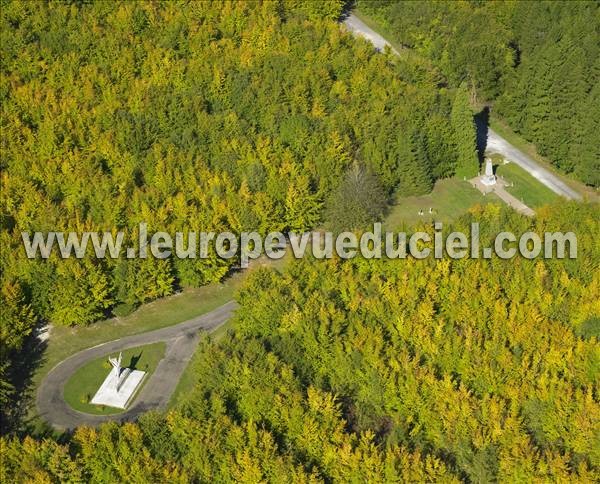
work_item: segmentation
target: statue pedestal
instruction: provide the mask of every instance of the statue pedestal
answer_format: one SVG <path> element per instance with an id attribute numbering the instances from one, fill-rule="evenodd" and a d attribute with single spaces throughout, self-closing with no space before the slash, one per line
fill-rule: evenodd
<path id="1" fill-rule="evenodd" d="M 496 184 L 497 183 L 496 176 L 494 175 L 485 175 L 480 178 L 480 181 L 483 185 L 488 186 L 492 186 Z"/>
<path id="2" fill-rule="evenodd" d="M 492 186 L 496 184 L 497 180 L 493 170 L 493 166 L 491 158 L 486 158 L 485 163 L 485 172 L 483 176 L 481 176 L 480 181 L 484 186 Z"/>
<path id="3" fill-rule="evenodd" d="M 135 394 L 143 379 L 146 373 L 138 370 L 131 370 L 127 368 L 120 372 L 120 368 L 113 368 L 98 390 L 91 401 L 92 404 L 99 405 L 104 405 L 117 408 L 125 409 L 132 398 Z M 115 372 L 119 371 L 120 375 Z"/>

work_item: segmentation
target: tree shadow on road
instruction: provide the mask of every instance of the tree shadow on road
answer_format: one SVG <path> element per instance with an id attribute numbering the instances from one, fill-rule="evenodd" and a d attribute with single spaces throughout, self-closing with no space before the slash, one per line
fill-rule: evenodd
<path id="1" fill-rule="evenodd" d="M 352 14 L 352 10 L 356 7 L 356 0 L 345 0 L 342 9 L 340 17 L 337 21 L 343 21 L 347 18 Z"/>
<path id="2" fill-rule="evenodd" d="M 484 160 L 485 151 L 487 144 L 488 135 L 489 127 L 489 107 L 485 106 L 483 110 L 478 113 L 474 116 L 474 119 L 476 127 L 476 147 L 478 154 L 480 165 Z"/>

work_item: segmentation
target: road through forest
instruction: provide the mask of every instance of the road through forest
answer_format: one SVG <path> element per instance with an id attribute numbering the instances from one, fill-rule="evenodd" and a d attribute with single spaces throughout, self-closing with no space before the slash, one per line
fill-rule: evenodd
<path id="1" fill-rule="evenodd" d="M 197 347 L 201 331 L 211 331 L 225 323 L 232 315 L 237 305 L 234 301 L 230 301 L 217 309 L 176 325 L 144 333 L 128 336 L 81 351 L 64 360 L 53 368 L 43 380 L 38 391 L 36 400 L 39 415 L 53 426 L 65 429 L 72 429 L 82 425 L 95 426 L 108 421 L 124 422 L 134 420 L 141 414 L 150 410 L 165 409 L 182 375 Z M 71 376 L 82 366 L 95 359 L 130 348 L 158 342 L 166 342 L 165 356 L 143 386 L 133 405 L 123 413 L 103 416 L 87 414 L 72 409 L 65 401 L 63 395 L 65 385 Z"/>
<path id="2" fill-rule="evenodd" d="M 37 394 L 37 403 L 39 415 L 54 426 L 69 429 L 82 425 L 96 425 L 108 421 L 124 421 L 133 420 L 142 413 L 149 410 L 165 408 L 197 346 L 201 330 L 209 331 L 221 326 L 230 318 L 237 304 L 232 301 L 210 312 L 170 327 L 126 337 L 99 345 L 79 352 L 63 361 L 53 368 L 43 380 Z M 65 384 L 77 369 L 94 359 L 132 347 L 161 342 L 167 343 L 165 356 L 143 387 L 131 408 L 120 414 L 105 416 L 85 414 L 74 410 L 64 401 L 63 394 Z M 550 189 L 568 199 L 582 199 L 581 195 L 572 189 L 556 176 L 490 129 L 488 135 L 486 148 L 489 152 L 498 153 L 521 167 Z M 398 53 L 386 40 L 351 13 L 344 21 L 345 26 L 352 32 L 365 38 L 372 42 L 378 50 L 383 50 L 387 45 L 396 54 Z"/>
<path id="3" fill-rule="evenodd" d="M 568 199 L 582 200 L 582 196 L 577 192 L 571 188 L 557 176 L 517 148 L 512 145 L 493 130 L 489 129 L 487 138 L 486 151 L 499 154 L 503 156 L 508 160 L 515 163 L 525 170 L 531 175 L 554 192 Z M 368 26 L 353 14 L 350 14 L 343 22 L 347 29 L 357 35 L 367 39 L 372 42 L 378 51 L 382 51 L 387 45 L 391 49 L 393 53 L 398 54 L 388 41 Z"/>

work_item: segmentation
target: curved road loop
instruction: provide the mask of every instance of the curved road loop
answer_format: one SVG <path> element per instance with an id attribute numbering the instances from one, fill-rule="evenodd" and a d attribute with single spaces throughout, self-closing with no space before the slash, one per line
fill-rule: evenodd
<path id="1" fill-rule="evenodd" d="M 208 313 L 176 325 L 111 341 L 79 352 L 63 361 L 53 368 L 44 379 L 37 393 L 37 404 L 40 416 L 56 427 L 69 429 L 83 425 L 95 426 L 108 421 L 128 421 L 133 420 L 146 411 L 165 408 L 199 342 L 200 330 L 209 331 L 219 327 L 230 318 L 237 304 L 232 301 Z M 166 342 L 167 346 L 165 355 L 135 399 L 133 405 L 123 413 L 107 416 L 85 414 L 72 409 L 63 398 L 65 384 L 77 369 L 91 360 L 132 347 L 150 344 L 157 342 Z M 572 189 L 556 176 L 533 160 L 490 129 L 488 132 L 487 151 L 498 153 L 522 167 L 544 185 L 565 198 L 581 200 L 581 195 Z M 378 51 L 383 51 L 387 45 L 394 54 L 398 53 L 382 36 L 370 28 L 354 15 L 350 14 L 344 21 L 345 26 L 352 32 L 372 42 Z"/>
<path id="2" fill-rule="evenodd" d="M 70 429 L 84 425 L 95 426 L 108 421 L 124 422 L 134 420 L 142 413 L 152 410 L 165 408 L 193 354 L 198 344 L 201 331 L 211 331 L 222 325 L 232 316 L 237 304 L 232 301 L 210 312 L 179 324 L 144 333 L 128 336 L 81 351 L 64 360 L 52 369 L 41 383 L 36 399 L 39 415 L 55 427 Z M 71 408 L 63 398 L 65 384 L 77 369 L 90 361 L 106 355 L 133 347 L 150 344 L 164 341 L 167 345 L 165 355 L 140 391 L 131 407 L 122 413 L 104 416 L 81 413 Z"/>
<path id="3" fill-rule="evenodd" d="M 489 128 L 486 149 L 487 152 L 501 154 L 502 156 L 518 165 L 543 184 L 556 193 L 568 199 L 582 200 L 582 196 L 570 187 L 550 171 L 538 163 Z M 375 47 L 377 51 L 383 51 L 387 45 L 395 54 L 399 54 L 386 39 L 369 27 L 362 21 L 353 14 L 349 14 L 343 22 L 349 31 L 370 41 Z"/>

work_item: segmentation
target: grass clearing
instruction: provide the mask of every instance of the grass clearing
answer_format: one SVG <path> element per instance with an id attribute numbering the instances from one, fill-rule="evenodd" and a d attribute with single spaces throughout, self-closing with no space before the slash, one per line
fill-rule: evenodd
<path id="1" fill-rule="evenodd" d="M 551 164 L 548 160 L 537 153 L 535 145 L 528 142 L 518 134 L 511 129 L 506 122 L 493 115 L 490 119 L 490 127 L 497 133 L 505 139 L 511 144 L 523 152 L 563 181 L 573 189 L 586 197 L 591 201 L 598 201 L 598 196 L 594 189 L 589 187 L 567 174 L 558 171 L 555 166 Z"/>
<path id="2" fill-rule="evenodd" d="M 452 222 L 465 213 L 474 205 L 492 203 L 502 203 L 493 193 L 485 196 L 467 182 L 456 178 L 437 181 L 431 193 L 419 196 L 399 197 L 391 208 L 389 213 L 383 225 L 384 230 L 397 231 L 405 231 L 410 227 L 422 223 L 429 223 L 438 221 L 446 224 Z M 433 208 L 433 214 L 429 213 L 429 208 Z M 423 210 L 423 215 L 419 215 L 419 210 Z"/>
<path id="3" fill-rule="evenodd" d="M 560 196 L 538 181 L 525 170 L 513 162 L 503 163 L 504 158 L 499 155 L 492 155 L 492 159 L 496 167 L 496 176 L 501 177 L 510 185 L 506 187 L 506 191 L 533 209 L 548 204 L 554 203 L 562 198 Z"/>
<path id="4" fill-rule="evenodd" d="M 105 406 L 95 405 L 88 403 L 92 398 L 111 370 L 111 365 L 107 360 L 111 353 L 90 362 L 78 369 L 66 383 L 64 391 L 64 399 L 75 410 L 89 414 L 102 415 L 108 415 L 121 413 L 126 410 Z M 124 367 L 145 371 L 145 377 L 130 403 L 132 404 L 136 396 L 152 374 L 159 362 L 165 356 L 166 345 L 163 341 L 153 344 L 127 349 L 122 352 Z"/>
<path id="5" fill-rule="evenodd" d="M 233 298 L 235 292 L 242 284 L 244 277 L 244 273 L 238 271 L 222 283 L 209 285 L 199 288 L 188 288 L 177 294 L 163 298 L 144 305 L 128 316 L 121 318 L 113 318 L 97 322 L 85 327 L 53 327 L 44 356 L 43 364 L 38 368 L 33 381 L 36 388 L 47 373 L 57 364 L 78 351 L 109 341 L 118 339 L 122 337 L 145 332 L 169 326 L 182 322 L 215 309 Z"/>

